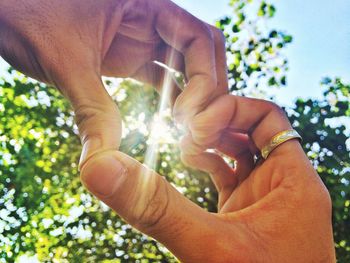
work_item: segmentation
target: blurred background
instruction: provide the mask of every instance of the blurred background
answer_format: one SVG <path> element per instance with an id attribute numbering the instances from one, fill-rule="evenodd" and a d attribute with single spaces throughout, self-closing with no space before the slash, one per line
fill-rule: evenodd
<path id="1" fill-rule="evenodd" d="M 318 1 L 314 0 L 304 1 L 227 0 L 213 1 L 176 0 L 175 2 L 203 20 L 220 28 L 226 34 L 230 90 L 234 94 L 272 100 L 284 107 L 293 125 L 303 136 L 303 147 L 331 194 L 333 202 L 333 223 L 338 262 L 350 262 L 350 142 L 349 138 L 350 130 L 350 34 L 348 11 L 350 6 L 349 0 Z M 57 90 L 29 79 L 10 68 L 4 61 L 0 61 L 0 262 L 177 262 L 175 258 L 160 244 L 134 230 L 102 203 L 93 198 L 81 185 L 77 168 L 81 148 L 71 108 Z M 152 120 L 158 109 L 159 96 L 152 87 L 130 80 L 104 79 L 106 87 L 122 112 L 124 126 L 122 150 L 143 163 L 148 146 L 153 143 L 150 132 Z M 156 170 L 165 177 L 183 194 L 209 211 L 216 211 L 217 194 L 207 175 L 184 167 L 179 158 L 178 140 L 179 134 L 173 127 L 169 111 L 165 111 L 166 126 L 158 127 Z"/>

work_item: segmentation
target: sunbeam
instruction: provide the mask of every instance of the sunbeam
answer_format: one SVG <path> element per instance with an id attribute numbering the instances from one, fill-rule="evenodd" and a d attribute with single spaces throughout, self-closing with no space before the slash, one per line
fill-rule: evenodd
<path id="1" fill-rule="evenodd" d="M 169 137 L 171 131 L 167 123 L 166 118 L 169 114 L 169 103 L 171 98 L 172 88 L 174 84 L 178 86 L 181 90 L 181 86 L 178 82 L 176 76 L 177 72 L 163 64 L 158 62 L 154 62 L 157 64 L 165 68 L 165 75 L 164 79 L 157 113 L 154 116 L 152 121 L 150 134 L 148 142 L 148 147 L 146 152 L 144 164 L 150 168 L 155 170 L 157 168 L 156 166 L 159 149 L 159 145 L 170 140 L 163 140 Z M 170 65 L 173 63 L 174 57 L 173 51 L 169 56 Z"/>

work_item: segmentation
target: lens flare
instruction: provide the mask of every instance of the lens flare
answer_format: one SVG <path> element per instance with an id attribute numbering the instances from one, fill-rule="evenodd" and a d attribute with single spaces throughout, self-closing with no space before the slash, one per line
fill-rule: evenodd
<path id="1" fill-rule="evenodd" d="M 165 69 L 165 75 L 164 79 L 157 113 L 155 115 L 152 122 L 150 134 L 148 142 L 148 147 L 146 152 L 144 164 L 150 168 L 154 170 L 157 168 L 157 161 L 159 150 L 160 144 L 165 143 L 175 143 L 172 137 L 170 128 L 167 123 L 167 118 L 170 114 L 169 103 L 173 85 L 177 85 L 181 90 L 181 87 L 177 81 L 176 76 L 177 72 L 163 64 L 158 62 L 154 62 Z M 172 52 L 169 57 L 169 63 L 171 66 L 174 56 Z"/>

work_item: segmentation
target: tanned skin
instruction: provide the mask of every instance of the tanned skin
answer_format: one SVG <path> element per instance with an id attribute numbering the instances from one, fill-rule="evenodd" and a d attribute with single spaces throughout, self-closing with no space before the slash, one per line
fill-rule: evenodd
<path id="1" fill-rule="evenodd" d="M 290 141 L 274 150 L 266 161 L 254 164 L 253 155 L 277 133 L 291 127 L 286 117 L 278 107 L 268 102 L 227 95 L 228 89 L 224 38 L 221 32 L 196 18 L 168 0 L 84 0 L 59 1 L 55 0 L 2 0 L 0 4 L 0 55 L 17 69 L 34 78 L 56 86 L 70 101 L 75 112 L 83 147 L 80 165 L 82 181 L 89 191 L 112 208 L 130 224 L 161 242 L 183 262 L 335 262 L 335 257 L 331 221 L 331 203 L 329 194 L 307 158 L 297 140 Z M 175 120 L 185 125 L 190 133 L 182 139 L 182 160 L 188 165 L 207 172 L 211 175 L 219 194 L 218 213 L 208 213 L 177 192 L 165 179 L 128 156 L 117 151 L 121 136 L 121 120 L 118 109 L 102 85 L 101 76 L 131 77 L 153 85 L 161 92 L 165 71 L 152 61 L 156 60 L 185 74 L 187 84 L 183 93 L 172 83 L 172 101 Z M 234 170 L 224 162 L 221 153 L 236 161 Z M 208 153 L 206 149 L 216 149 L 217 153 Z"/>

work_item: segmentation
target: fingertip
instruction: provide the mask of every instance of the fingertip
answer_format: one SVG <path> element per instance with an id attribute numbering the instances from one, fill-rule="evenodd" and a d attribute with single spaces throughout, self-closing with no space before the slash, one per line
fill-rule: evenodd
<path id="1" fill-rule="evenodd" d="M 180 149 L 183 154 L 190 155 L 194 155 L 199 154 L 205 150 L 205 148 L 198 145 L 192 140 L 192 136 L 189 134 L 188 134 L 180 139 Z"/>
<path id="2" fill-rule="evenodd" d="M 88 161 L 89 159 L 98 153 L 99 149 L 101 149 L 102 143 L 101 139 L 97 137 L 90 138 L 90 139 L 83 142 L 83 144 L 82 151 L 80 157 L 78 169 L 81 171 L 83 167 Z"/>
<path id="3" fill-rule="evenodd" d="M 200 73 L 202 74 L 195 74 L 189 78 L 190 80 L 187 85 L 183 92 L 178 96 L 174 104 L 173 114 L 176 122 L 187 125 L 191 120 L 195 116 L 201 112 L 210 104 L 212 100 L 215 96 L 215 90 L 217 87 L 217 83 L 216 74 L 212 73 L 213 76 L 208 76 L 208 74 Z"/>
<path id="4" fill-rule="evenodd" d="M 97 154 L 92 156 L 87 160 L 82 168 L 80 177 L 82 182 L 90 192 L 103 198 L 107 198 L 113 195 L 116 190 L 122 176 L 128 172 L 124 164 L 119 160 L 116 157 L 112 151 Z"/>

